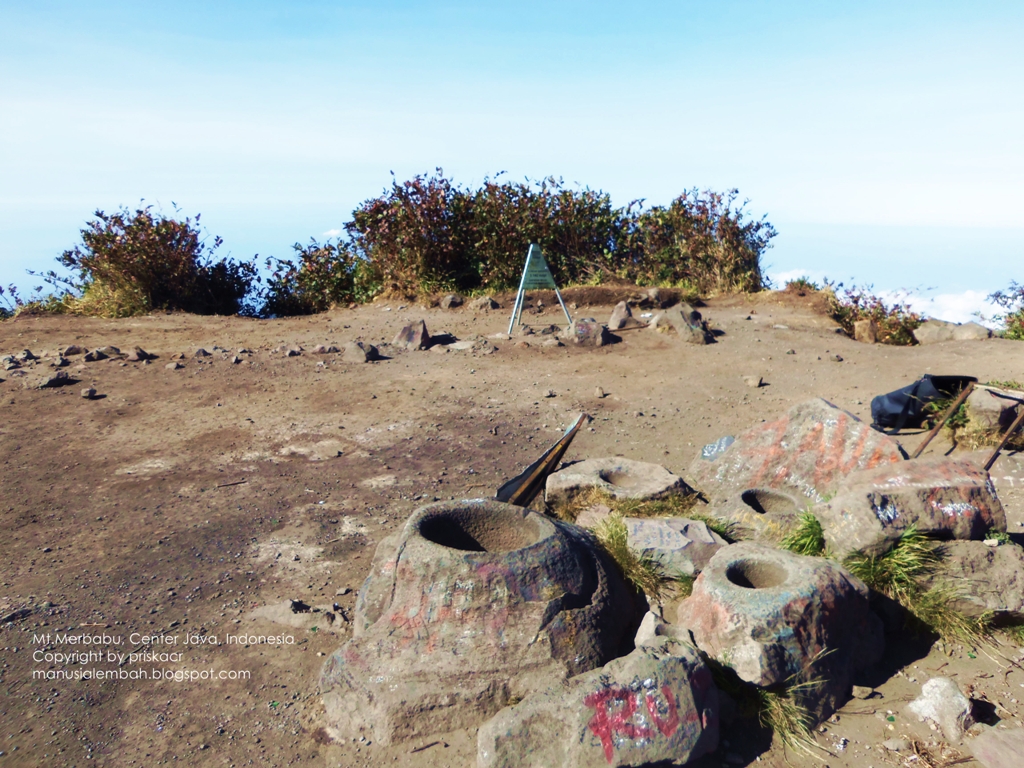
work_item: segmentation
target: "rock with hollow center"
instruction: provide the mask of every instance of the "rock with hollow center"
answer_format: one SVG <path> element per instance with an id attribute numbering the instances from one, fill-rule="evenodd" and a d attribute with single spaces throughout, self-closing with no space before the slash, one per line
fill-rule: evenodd
<path id="1" fill-rule="evenodd" d="M 972 463 L 940 458 L 920 459 L 854 473 L 847 477 L 841 490 L 833 499 L 816 507 L 814 512 L 821 522 L 828 543 L 839 557 L 856 549 L 877 555 L 889 548 L 908 527 L 915 526 L 920 532 L 944 538 L 963 539 L 981 539 L 990 530 L 1006 531 L 1005 514 L 987 472 Z"/>
<path id="2" fill-rule="evenodd" d="M 692 595 L 680 604 L 678 615 L 679 632 L 690 631 L 699 648 L 732 669 L 743 680 L 761 686 L 819 681 L 817 685 L 797 690 L 795 694 L 820 721 L 848 699 L 854 670 L 872 665 L 880 658 L 884 643 L 881 624 L 868 607 L 868 588 L 835 562 L 822 558 L 806 557 L 745 541 L 719 550 L 694 582 Z"/>
<path id="3" fill-rule="evenodd" d="M 695 488 L 704 492 L 714 504 L 748 504 L 741 496 L 746 491 L 756 489 L 778 492 L 784 496 L 820 502 L 838 489 L 842 479 L 854 471 L 903 462 L 903 455 L 897 441 L 872 429 L 853 415 L 822 399 L 813 399 L 796 405 L 777 419 L 756 425 L 736 436 L 732 442 L 711 451 L 706 447 L 692 464 L 688 476 Z"/>
<path id="4" fill-rule="evenodd" d="M 361 732 L 384 744 L 475 726 L 510 702 L 559 680 L 597 668 L 629 648 L 646 605 L 639 593 L 627 586 L 614 565 L 585 531 L 522 508 L 491 501 L 476 500 L 428 505 L 416 511 L 400 532 L 379 544 L 370 574 L 359 593 L 353 624 L 353 639 L 331 655 L 321 674 L 321 688 L 330 731 L 347 738 Z"/>
<path id="5" fill-rule="evenodd" d="M 546 480 L 545 499 L 549 504 L 567 502 L 582 491 L 600 490 L 617 499 L 657 499 L 688 488 L 683 479 L 659 465 L 617 457 L 586 460 L 574 463 L 550 475 Z"/>
<path id="6" fill-rule="evenodd" d="M 718 746 L 719 726 L 718 693 L 708 668 L 691 648 L 663 637 L 660 644 L 640 648 L 598 669 L 532 695 L 514 707 L 504 709 L 479 729 L 478 740 L 478 768 L 517 768 L 527 766 L 569 768 L 606 768 L 612 766 L 682 765 L 714 751 Z"/>

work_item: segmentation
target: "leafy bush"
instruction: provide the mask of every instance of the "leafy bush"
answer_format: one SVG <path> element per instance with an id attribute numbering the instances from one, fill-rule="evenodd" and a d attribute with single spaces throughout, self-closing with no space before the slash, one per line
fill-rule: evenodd
<path id="1" fill-rule="evenodd" d="M 1009 288 L 1005 291 L 997 291 L 991 294 L 987 298 L 1006 310 L 1006 314 L 998 315 L 994 319 L 1005 323 L 1005 329 L 1001 334 L 1004 338 L 1016 340 L 1024 340 L 1024 285 L 1011 281 Z"/>
<path id="2" fill-rule="evenodd" d="M 682 285 L 703 292 L 760 290 L 764 285 L 759 259 L 776 232 L 765 220 L 745 221 L 744 205 L 736 205 L 737 190 L 726 193 L 686 191 L 670 205 L 643 211 L 639 200 L 617 209 L 606 193 L 585 188 L 571 188 L 555 177 L 515 183 L 488 178 L 476 192 L 454 185 L 439 168 L 433 177 L 418 176 L 400 183 L 395 180 L 383 196 L 363 202 L 346 226 L 354 252 L 372 266 L 384 290 L 409 294 L 447 290 L 510 290 L 518 285 L 524 256 L 531 242 L 540 245 L 556 279 L 562 285 L 599 282 L 612 276 L 643 284 Z"/>
<path id="3" fill-rule="evenodd" d="M 830 316 L 852 337 L 854 330 L 854 323 L 860 320 L 874 319 L 877 325 L 879 342 L 894 345 L 916 345 L 912 332 L 923 323 L 922 317 L 913 311 L 906 302 L 897 301 L 888 306 L 880 297 L 870 293 L 872 286 L 861 288 L 853 286 L 843 291 L 841 296 L 836 292 L 843 287 L 843 283 L 833 284 L 825 280 L 825 289 L 828 293 L 827 298 Z"/>
<path id="4" fill-rule="evenodd" d="M 97 209 L 95 217 L 81 232 L 82 244 L 64 252 L 58 261 L 77 275 L 69 279 L 61 278 L 52 271 L 46 274 L 48 282 L 65 290 L 64 296 L 49 299 L 47 307 L 77 313 L 113 317 L 143 314 L 155 309 L 175 309 L 201 314 L 237 314 L 245 309 L 244 301 L 257 277 L 254 262 L 241 262 L 226 258 L 215 261 L 213 254 L 222 242 L 218 236 L 208 248 L 201 236 L 199 216 L 181 221 L 154 213 L 151 205 L 132 212 L 124 208 L 111 215 Z"/>
<path id="5" fill-rule="evenodd" d="M 358 258 L 349 244 L 341 241 L 320 243 L 312 239 L 307 247 L 297 243 L 293 247 L 297 256 L 297 261 L 271 258 L 267 259 L 266 266 L 271 271 L 261 312 L 265 315 L 279 316 L 311 314 L 324 311 L 337 304 L 369 300 L 377 290 L 376 275 L 366 261 Z"/>
<path id="6" fill-rule="evenodd" d="M 785 291 L 797 294 L 801 296 L 811 292 L 816 292 L 821 290 L 821 286 L 812 281 L 806 276 L 787 281 L 784 287 Z"/>

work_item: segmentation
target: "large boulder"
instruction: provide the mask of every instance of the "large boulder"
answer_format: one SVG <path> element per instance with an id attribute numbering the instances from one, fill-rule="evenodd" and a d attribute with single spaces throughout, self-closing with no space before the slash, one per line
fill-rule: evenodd
<path id="1" fill-rule="evenodd" d="M 403 327 L 401 331 L 397 334 L 392 342 L 392 346 L 400 349 L 415 350 L 429 348 L 431 339 L 424 321 L 420 320 Z"/>
<path id="2" fill-rule="evenodd" d="M 989 329 L 975 322 L 960 324 L 934 319 L 930 319 L 912 331 L 915 340 L 921 345 L 956 340 L 981 340 L 990 338 L 992 333 Z"/>
<path id="3" fill-rule="evenodd" d="M 709 670 L 692 648 L 662 637 L 663 643 L 641 648 L 598 669 L 530 696 L 516 706 L 504 709 L 479 729 L 478 740 L 478 768 L 606 768 L 612 766 L 682 765 L 714 751 L 718 747 L 719 729 L 718 693 Z"/>
<path id="4" fill-rule="evenodd" d="M 923 533 L 943 538 L 980 539 L 991 529 L 1006 531 L 1006 521 L 1003 509 L 987 472 L 968 461 L 957 461 L 941 457 L 908 461 L 850 474 L 836 497 L 815 508 L 815 513 L 821 521 L 827 542 L 838 556 L 858 549 L 874 555 L 885 551 L 912 525 Z"/>
<path id="5" fill-rule="evenodd" d="M 982 340 L 990 338 L 993 331 L 973 321 L 957 325 L 953 330 L 952 334 L 954 340 Z"/>
<path id="6" fill-rule="evenodd" d="M 854 339 L 859 342 L 872 344 L 877 343 L 878 327 L 876 320 L 872 318 L 860 320 L 854 322 Z"/>
<path id="7" fill-rule="evenodd" d="M 689 631 L 699 648 L 734 670 L 740 679 L 759 686 L 817 682 L 812 686 L 796 689 L 796 696 L 821 720 L 847 701 L 855 670 L 872 665 L 881 657 L 884 642 L 880 620 L 869 610 L 867 587 L 835 562 L 823 558 L 807 557 L 745 541 L 719 550 L 694 582 L 692 595 L 680 604 L 677 623 L 681 631 Z"/>
<path id="8" fill-rule="evenodd" d="M 1011 543 L 954 540 L 942 544 L 942 560 L 938 570 L 928 578 L 931 583 L 953 587 L 956 591 L 956 607 L 965 614 L 976 617 L 989 613 L 1016 619 L 1024 618 L 1024 547 Z"/>
<path id="9" fill-rule="evenodd" d="M 646 605 L 641 596 L 624 582 L 616 567 L 584 530 L 522 508 L 491 501 L 476 500 L 427 505 L 415 511 L 401 531 L 379 543 L 370 574 L 359 593 L 353 623 L 353 639 L 332 654 L 322 670 L 320 682 L 328 725 L 334 735 L 346 738 L 363 731 L 382 745 L 477 725 L 510 702 L 566 678 L 595 669 L 629 649 Z"/>
<path id="10" fill-rule="evenodd" d="M 738 435 L 730 442 L 723 440 L 704 448 L 691 466 L 688 474 L 693 485 L 717 505 L 744 503 L 740 498 L 746 490 L 761 489 L 818 503 L 837 490 L 843 478 L 855 471 L 902 462 L 905 456 L 896 440 L 872 429 L 853 415 L 822 399 L 813 399 L 796 405 L 779 418 L 756 425 Z"/>
<path id="11" fill-rule="evenodd" d="M 606 326 L 597 322 L 594 318 L 576 318 L 561 335 L 562 339 L 577 346 L 594 347 L 600 347 L 610 343 L 612 339 Z"/>
<path id="12" fill-rule="evenodd" d="M 631 548 L 657 558 L 669 573 L 678 572 L 691 576 L 702 570 L 715 552 L 728 543 L 708 528 L 705 522 L 680 518 L 627 518 L 623 519 Z"/>
<path id="13" fill-rule="evenodd" d="M 657 499 L 687 488 L 685 481 L 660 465 L 617 457 L 584 460 L 573 463 L 547 477 L 545 489 L 545 500 L 550 504 L 566 502 L 580 492 L 595 489 L 600 490 L 617 499 Z"/>

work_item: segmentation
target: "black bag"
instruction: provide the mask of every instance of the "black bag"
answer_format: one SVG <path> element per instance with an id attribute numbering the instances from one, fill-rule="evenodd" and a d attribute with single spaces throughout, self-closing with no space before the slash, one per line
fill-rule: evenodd
<path id="1" fill-rule="evenodd" d="M 913 384 L 883 395 L 876 396 L 872 401 L 871 408 L 873 422 L 872 427 L 887 434 L 895 434 L 905 427 L 916 428 L 921 427 L 927 415 L 925 406 L 939 400 L 955 398 L 969 382 L 976 382 L 977 378 L 965 376 L 935 376 L 927 374 Z"/>

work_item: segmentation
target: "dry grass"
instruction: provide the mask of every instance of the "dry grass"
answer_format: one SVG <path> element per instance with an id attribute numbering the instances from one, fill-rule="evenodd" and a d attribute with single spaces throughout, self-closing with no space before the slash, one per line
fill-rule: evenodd
<path id="1" fill-rule="evenodd" d="M 737 540 L 740 534 L 740 527 L 735 523 L 703 513 L 697 507 L 699 498 L 697 493 L 674 493 L 660 499 L 649 500 L 627 499 L 616 499 L 602 489 L 594 487 L 575 493 L 568 501 L 555 504 L 549 508 L 549 513 L 561 520 L 575 523 L 580 513 L 588 508 L 599 505 L 607 506 L 613 513 L 626 517 L 644 518 L 679 517 L 706 523 L 708 529 L 730 542 Z"/>
<path id="2" fill-rule="evenodd" d="M 644 592 L 650 601 L 660 604 L 667 598 L 677 592 L 689 593 L 692 583 L 689 578 L 669 574 L 658 558 L 635 550 L 629 546 L 627 529 L 621 515 L 614 514 L 600 522 L 594 532 L 598 541 L 611 558 L 616 562 L 626 580 Z"/>

